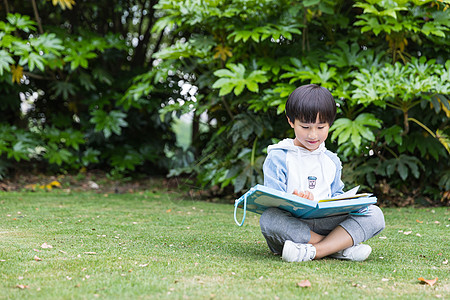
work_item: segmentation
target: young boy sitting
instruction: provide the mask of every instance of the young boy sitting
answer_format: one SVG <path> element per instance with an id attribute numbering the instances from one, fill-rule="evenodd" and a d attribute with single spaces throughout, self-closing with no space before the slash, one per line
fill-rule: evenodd
<path id="1" fill-rule="evenodd" d="M 311 84 L 298 87 L 289 95 L 286 105 L 286 113 L 288 121 L 295 133 L 295 139 L 285 139 L 277 144 L 268 147 L 268 155 L 263 165 L 264 179 L 264 185 L 284 192 L 291 193 L 310 200 L 329 198 L 343 193 L 344 184 L 341 179 L 342 165 L 337 155 L 326 149 L 325 144 L 329 130 L 336 116 L 336 104 L 332 95 L 326 88 Z M 282 254 L 282 260 L 289 262 L 297 262 L 318 259 L 328 256 L 340 259 L 356 261 L 362 261 L 368 258 L 372 250 L 370 246 L 362 243 L 381 232 L 385 226 L 383 213 L 377 206 L 371 205 L 364 213 L 341 215 L 315 219 L 303 219 L 292 216 L 289 212 L 275 208 L 269 208 L 261 215 L 260 222 L 261 230 L 271 251 L 276 254 Z"/>

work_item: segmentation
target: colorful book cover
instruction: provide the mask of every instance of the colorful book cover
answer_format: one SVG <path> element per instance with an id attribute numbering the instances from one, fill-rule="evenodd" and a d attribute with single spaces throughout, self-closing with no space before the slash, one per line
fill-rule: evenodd
<path id="1" fill-rule="evenodd" d="M 256 185 L 235 201 L 235 221 L 240 227 L 244 223 L 246 211 L 250 211 L 261 215 L 268 207 L 276 207 L 288 211 L 296 217 L 305 218 L 319 218 L 349 213 L 354 212 L 363 213 L 363 209 L 372 204 L 376 203 L 377 199 L 369 194 L 356 194 L 358 187 L 334 198 L 315 201 L 310 200 L 260 185 Z M 241 224 L 236 219 L 236 211 L 238 207 L 244 209 L 244 214 Z"/>

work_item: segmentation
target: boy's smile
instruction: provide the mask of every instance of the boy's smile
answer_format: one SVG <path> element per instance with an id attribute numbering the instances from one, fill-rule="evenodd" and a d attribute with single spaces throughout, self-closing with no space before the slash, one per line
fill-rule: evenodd
<path id="1" fill-rule="evenodd" d="M 300 121 L 296 119 L 294 123 L 293 123 L 288 119 L 289 124 L 294 130 L 296 138 L 294 141 L 294 145 L 302 147 L 310 151 L 317 150 L 321 144 L 325 141 L 328 135 L 329 129 L 329 123 L 320 123 L 319 117 L 318 115 L 315 123 L 305 123 Z"/>

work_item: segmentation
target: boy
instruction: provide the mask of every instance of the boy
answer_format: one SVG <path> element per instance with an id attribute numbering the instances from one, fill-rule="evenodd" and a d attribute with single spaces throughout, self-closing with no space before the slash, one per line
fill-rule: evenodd
<path id="1" fill-rule="evenodd" d="M 337 155 L 327 150 L 324 143 L 328 135 L 328 131 L 336 116 L 336 104 L 332 95 L 326 88 L 311 84 L 299 87 L 290 94 L 286 103 L 286 113 L 289 124 L 294 129 L 295 139 L 285 139 L 277 144 L 268 147 L 268 154 L 263 167 L 265 186 L 313 200 L 317 200 L 336 196 L 343 193 L 344 184 L 341 180 L 342 165 Z M 356 261 L 363 261 L 371 254 L 371 247 L 361 243 L 380 233 L 385 228 L 384 215 L 377 206 L 372 205 L 363 213 L 334 216 L 317 219 L 303 219 L 294 217 L 288 212 L 275 208 L 268 209 L 261 215 L 260 222 L 261 230 L 271 251 L 275 254 L 282 254 L 283 261 L 292 262 L 308 261 L 330 256 L 335 258 Z"/>

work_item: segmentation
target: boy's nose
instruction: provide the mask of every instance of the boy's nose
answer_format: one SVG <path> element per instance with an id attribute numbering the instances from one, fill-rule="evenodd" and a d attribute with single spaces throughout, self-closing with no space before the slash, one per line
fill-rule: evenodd
<path id="1" fill-rule="evenodd" d="M 316 131 L 315 129 L 311 129 L 308 134 L 308 137 L 311 138 L 315 138 L 317 136 Z"/>

